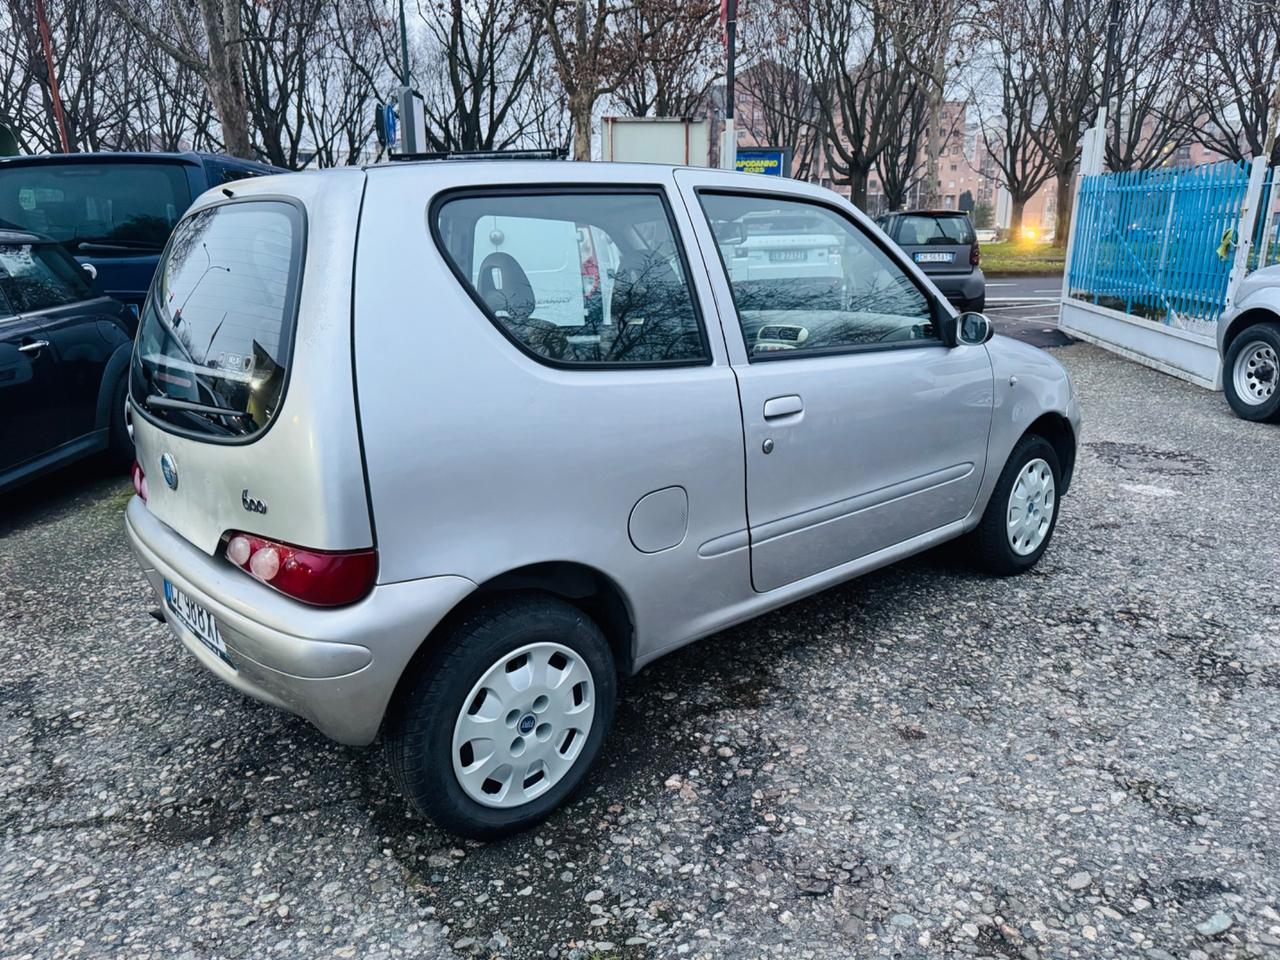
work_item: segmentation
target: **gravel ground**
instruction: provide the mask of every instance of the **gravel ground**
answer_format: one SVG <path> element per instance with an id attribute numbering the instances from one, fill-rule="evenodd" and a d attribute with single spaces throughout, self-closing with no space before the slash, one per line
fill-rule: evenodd
<path id="1" fill-rule="evenodd" d="M 975 576 L 948 552 L 930 554 L 828 592 L 670 656 L 623 685 L 620 712 L 602 765 L 577 801 L 539 829 L 497 845 L 462 844 L 408 813 L 382 770 L 379 751 L 336 747 L 298 720 L 245 699 L 205 674 L 154 620 L 120 528 L 128 484 L 81 469 L 0 501 L 0 949 L 3 957 L 558 957 L 562 958 L 801 957 L 1183 958 L 1280 956 L 1280 545 L 1280 428 L 1241 423 L 1219 398 L 1077 343 L 1055 351 L 1072 370 L 1087 418 L 1085 444 L 1053 547 L 1033 574 L 1003 582 Z"/>

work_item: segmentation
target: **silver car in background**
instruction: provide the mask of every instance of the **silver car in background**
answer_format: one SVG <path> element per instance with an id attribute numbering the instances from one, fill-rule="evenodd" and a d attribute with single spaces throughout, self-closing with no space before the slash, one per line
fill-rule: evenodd
<path id="1" fill-rule="evenodd" d="M 1031 568 L 1047 548 L 1073 470 L 1080 416 L 1067 374 L 1047 353 L 993 334 L 986 316 L 955 313 L 923 273 L 843 198 L 809 184 L 702 169 L 522 161 L 413 162 L 255 179 L 203 195 L 173 233 L 143 314 L 130 373 L 138 492 L 126 509 L 127 534 L 176 637 L 212 673 L 250 696 L 301 715 L 338 742 L 366 745 L 382 734 L 395 782 L 416 807 L 456 833 L 489 838 L 536 823 L 567 799 L 598 755 L 614 712 L 617 678 L 699 638 L 953 538 L 966 537 L 976 561 L 998 575 Z M 771 222 L 791 238 L 799 221 L 840 264 L 815 285 L 809 256 L 771 259 L 765 288 L 736 272 L 725 251 Z M 520 261 L 539 245 L 539 260 L 564 267 L 533 271 Z"/>

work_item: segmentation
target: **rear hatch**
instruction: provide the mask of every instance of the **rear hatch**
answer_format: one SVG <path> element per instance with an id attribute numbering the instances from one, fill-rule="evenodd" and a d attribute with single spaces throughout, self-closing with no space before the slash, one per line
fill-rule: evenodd
<path id="1" fill-rule="evenodd" d="M 210 555 L 222 551 L 234 532 L 322 551 L 354 550 L 374 545 L 355 412 L 351 346 L 352 274 L 363 172 L 350 170 L 322 174 L 268 177 L 204 194 L 178 225 L 164 253 L 143 311 L 131 367 L 130 390 L 138 462 L 147 478 L 148 509 L 176 533 Z"/>
<path id="2" fill-rule="evenodd" d="M 897 216 L 893 238 L 896 242 L 926 274 L 968 274 L 974 270 L 973 255 L 977 242 L 969 218 L 964 213 L 930 212 L 913 212 Z"/>

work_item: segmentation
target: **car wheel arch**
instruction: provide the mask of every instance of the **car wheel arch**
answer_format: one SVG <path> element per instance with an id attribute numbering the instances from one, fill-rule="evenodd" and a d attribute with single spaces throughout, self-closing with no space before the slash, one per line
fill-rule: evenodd
<path id="1" fill-rule="evenodd" d="M 436 653 L 441 638 L 476 607 L 502 595 L 549 595 L 573 604 L 593 619 L 608 640 L 619 672 L 627 676 L 634 671 L 634 620 L 631 606 L 625 594 L 613 578 L 590 565 L 567 561 L 549 561 L 526 565 L 499 574 L 480 583 L 445 614 L 423 640 L 402 671 L 388 704 L 387 713 Z"/>
<path id="2" fill-rule="evenodd" d="M 1058 457 L 1061 474 L 1061 484 L 1060 495 L 1065 495 L 1069 487 L 1074 472 L 1077 450 L 1077 440 L 1069 419 L 1061 413 L 1051 411 L 1041 415 L 1023 432 L 1023 436 L 1031 434 L 1039 435 L 1050 443 Z"/>
<path id="3" fill-rule="evenodd" d="M 1255 325 L 1266 323 L 1280 323 L 1280 314 L 1266 307 L 1253 307 L 1243 312 L 1231 321 L 1222 339 L 1221 359 L 1225 365 L 1225 358 L 1233 343 L 1244 331 Z"/>

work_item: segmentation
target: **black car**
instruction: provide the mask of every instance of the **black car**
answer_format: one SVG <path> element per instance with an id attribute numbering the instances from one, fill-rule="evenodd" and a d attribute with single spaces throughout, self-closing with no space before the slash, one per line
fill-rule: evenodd
<path id="1" fill-rule="evenodd" d="M 94 266 L 100 290 L 140 310 L 161 252 L 173 228 L 195 197 L 207 189 L 248 177 L 284 172 L 268 165 L 219 155 L 196 153 L 82 153 L 0 158 L 0 228 L 28 231 L 52 238 L 82 264 Z"/>
<path id="2" fill-rule="evenodd" d="M 130 307 L 95 290 L 87 272 L 54 240 L 34 234 L 0 229 L 0 492 L 68 462 L 106 449 L 123 469 L 133 454 L 126 418 L 126 378 L 137 319 Z"/>
<path id="3" fill-rule="evenodd" d="M 983 311 L 985 305 L 985 278 L 980 266 L 980 249 L 973 227 L 967 214 L 957 210 L 912 210 L 883 215 L 875 221 L 895 243 L 903 249 L 926 274 L 944 296 L 961 310 Z"/>

